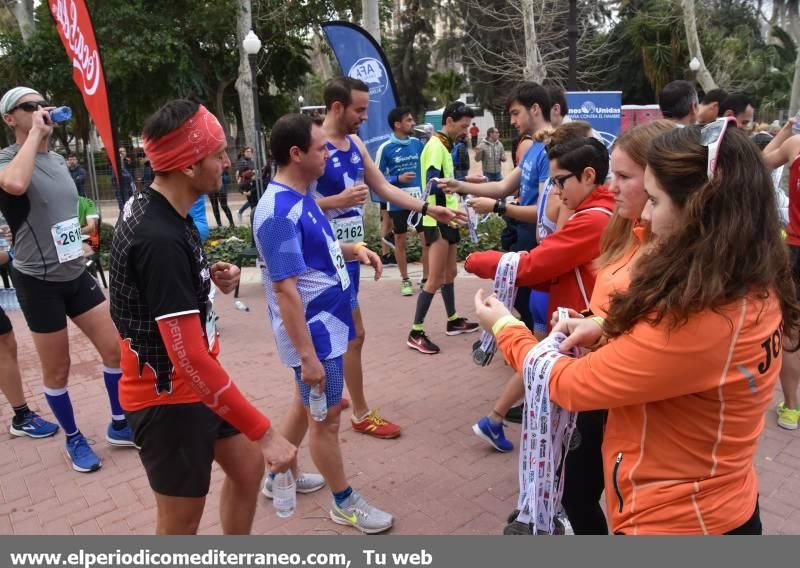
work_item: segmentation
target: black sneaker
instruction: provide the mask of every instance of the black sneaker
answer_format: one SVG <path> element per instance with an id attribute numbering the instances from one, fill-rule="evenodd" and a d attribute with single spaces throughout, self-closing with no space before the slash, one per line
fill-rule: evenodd
<path id="1" fill-rule="evenodd" d="M 447 322 L 446 335 L 451 336 L 458 335 L 464 333 L 471 333 L 479 330 L 479 323 L 470 322 L 465 318 L 457 318 Z"/>
<path id="2" fill-rule="evenodd" d="M 520 404 L 509 409 L 505 416 L 505 420 L 513 423 L 522 424 L 522 419 L 524 407 L 524 404 Z"/>
<path id="3" fill-rule="evenodd" d="M 395 266 L 398 264 L 393 253 L 388 253 L 381 256 L 381 261 L 384 267 Z"/>
<path id="4" fill-rule="evenodd" d="M 432 342 L 430 340 L 427 336 L 424 331 L 420 331 L 412 330 L 409 335 L 407 341 L 407 346 L 424 354 L 436 354 L 440 352 L 440 348 Z"/>
<path id="5" fill-rule="evenodd" d="M 395 238 L 394 233 L 391 231 L 382 237 L 382 242 L 392 249 L 393 251 L 396 247 L 395 242 Z"/>
<path id="6" fill-rule="evenodd" d="M 419 285 L 421 291 L 424 287 L 426 282 L 427 282 L 427 278 L 422 278 L 421 280 L 420 278 Z"/>

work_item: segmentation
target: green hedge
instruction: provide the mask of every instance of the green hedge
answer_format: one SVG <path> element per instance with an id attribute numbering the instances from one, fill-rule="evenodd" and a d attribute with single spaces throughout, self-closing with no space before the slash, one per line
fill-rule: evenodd
<path id="1" fill-rule="evenodd" d="M 209 264 L 220 261 L 234 263 L 238 260 L 239 254 L 244 250 L 251 247 L 251 233 L 250 226 L 245 224 L 234 227 L 215 228 L 211 229 L 209 238 L 205 243 L 205 251 Z M 461 241 L 458 248 L 458 260 L 462 261 L 473 251 L 500 250 L 500 233 L 506 224 L 498 217 L 493 215 L 484 222 L 479 225 L 477 230 L 479 239 L 478 244 L 473 244 L 465 227 L 461 229 Z M 365 217 L 365 240 L 370 248 L 378 253 L 381 249 L 381 243 L 378 222 L 377 207 L 368 207 Z M 107 267 L 114 227 L 104 222 L 101 227 L 101 244 L 100 251 L 103 265 Z M 422 256 L 419 240 L 411 231 L 407 246 L 407 257 L 410 262 L 418 262 Z M 246 259 L 245 266 L 255 266 L 255 259 Z"/>

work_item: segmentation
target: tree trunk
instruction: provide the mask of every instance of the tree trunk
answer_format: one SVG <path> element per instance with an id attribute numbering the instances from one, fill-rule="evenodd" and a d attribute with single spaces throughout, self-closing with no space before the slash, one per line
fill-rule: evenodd
<path id="1" fill-rule="evenodd" d="M 18 1 L 6 3 L 17 21 L 24 42 L 27 42 L 35 30 L 34 9 L 33 0 L 16 0 Z"/>
<path id="2" fill-rule="evenodd" d="M 240 60 L 237 79 L 235 85 L 238 95 L 243 125 L 244 135 L 246 145 L 252 147 L 255 152 L 256 144 L 256 136 L 253 89 L 251 78 L 251 71 L 248 56 L 242 44 L 245 37 L 252 28 L 252 5 L 251 0 L 239 0 L 239 11 L 237 19 L 237 38 Z"/>
<path id="3" fill-rule="evenodd" d="M 713 77 L 707 68 L 704 61 L 697 30 L 695 4 L 695 0 L 681 0 L 681 4 L 683 13 L 683 18 L 689 50 L 690 58 L 697 58 L 700 64 L 700 68 L 696 73 L 696 79 L 705 92 L 718 88 Z"/>
<path id="4" fill-rule="evenodd" d="M 224 93 L 232 81 L 233 80 L 225 80 L 217 83 L 214 95 L 214 106 L 215 114 L 223 127 L 229 146 L 232 144 L 233 140 L 232 141 L 230 126 L 225 113 L 224 102 Z"/>
<path id="5" fill-rule="evenodd" d="M 381 36 L 379 14 L 378 0 L 362 0 L 362 12 L 363 26 L 373 37 L 380 46 L 381 43 Z"/>
<path id="6" fill-rule="evenodd" d="M 800 108 L 800 49 L 797 49 L 795 68 L 790 99 L 790 116 L 796 114 Z M 788 9 L 787 18 L 789 26 L 789 31 L 796 45 L 800 45 L 800 2 L 796 1 Z"/>
<path id="7" fill-rule="evenodd" d="M 312 69 L 314 69 L 314 73 L 323 83 L 333 77 L 333 72 L 329 58 L 323 47 L 323 39 L 318 33 L 314 33 L 313 36 L 311 45 L 312 45 L 311 57 Z"/>
<path id="8" fill-rule="evenodd" d="M 534 0 L 522 0 L 522 6 L 525 46 L 526 61 L 523 78 L 528 81 L 533 81 L 542 84 L 547 76 L 546 68 L 544 67 L 537 39 L 536 25 L 534 7 Z"/>

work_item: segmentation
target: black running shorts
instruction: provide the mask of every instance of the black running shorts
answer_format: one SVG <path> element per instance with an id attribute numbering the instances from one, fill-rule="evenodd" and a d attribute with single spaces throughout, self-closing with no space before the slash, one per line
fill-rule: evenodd
<path id="1" fill-rule="evenodd" d="M 423 226 L 423 230 L 425 237 L 425 245 L 429 246 L 441 237 L 445 239 L 451 245 L 460 243 L 460 232 L 458 228 L 454 228 L 446 224 L 438 223 L 436 227 Z"/>
<path id="2" fill-rule="evenodd" d="M 12 323 L 1 306 L 0 308 L 0 336 L 4 335 L 12 331 Z"/>
<path id="3" fill-rule="evenodd" d="M 76 279 L 64 282 L 44 281 L 24 274 L 12 268 L 11 274 L 19 302 L 29 328 L 34 333 L 50 333 L 66 329 L 67 317 L 75 318 L 104 302 L 106 298 L 98 282 L 85 271 Z"/>
<path id="4" fill-rule="evenodd" d="M 238 430 L 202 403 L 160 405 L 125 413 L 134 435 L 134 443 L 140 450 L 140 459 L 146 471 L 151 488 L 159 494 L 175 497 L 205 497 L 209 490 L 216 441 L 240 434 Z"/>
<path id="5" fill-rule="evenodd" d="M 406 210 L 399 210 L 397 211 L 389 211 L 389 213 L 393 227 L 393 232 L 396 234 L 404 234 L 408 232 L 408 219 L 410 212 Z M 421 216 L 416 216 L 420 218 L 420 219 L 414 227 L 419 231 L 421 224 Z"/>

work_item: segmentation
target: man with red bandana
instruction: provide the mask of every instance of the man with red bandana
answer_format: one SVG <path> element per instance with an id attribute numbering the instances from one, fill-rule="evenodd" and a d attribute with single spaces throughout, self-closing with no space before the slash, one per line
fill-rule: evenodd
<path id="1" fill-rule="evenodd" d="M 239 281 L 239 267 L 221 262 L 208 266 L 197 229 L 187 211 L 198 198 L 219 189 L 223 169 L 229 166 L 224 132 L 216 118 L 204 107 L 188 100 L 176 100 L 166 104 L 147 120 L 143 131 L 144 149 L 155 173 L 154 182 L 127 202 L 116 226 L 110 260 L 111 313 L 120 335 L 122 377 L 119 396 L 157 502 L 157 534 L 196 534 L 209 488 L 212 464 L 216 460 L 225 474 L 220 503 L 220 523 L 225 534 L 247 534 L 251 530 L 260 484 L 265 470 L 261 450 L 274 471 L 285 471 L 296 454 L 296 448 L 271 427 L 269 420 L 247 401 L 217 360 L 219 349 L 214 313 L 208 298 L 211 281 L 224 293 L 230 293 Z"/>

